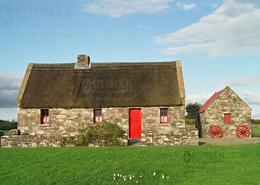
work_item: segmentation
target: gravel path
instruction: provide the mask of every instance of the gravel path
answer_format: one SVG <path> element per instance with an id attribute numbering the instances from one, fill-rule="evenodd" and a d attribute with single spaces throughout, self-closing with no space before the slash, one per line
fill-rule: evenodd
<path id="1" fill-rule="evenodd" d="M 242 144 L 251 144 L 260 143 L 260 137 L 254 137 L 250 138 L 243 139 L 237 138 L 223 138 L 219 139 L 207 138 L 199 138 L 199 141 L 200 145 L 206 144 L 215 145 L 225 145 Z"/>

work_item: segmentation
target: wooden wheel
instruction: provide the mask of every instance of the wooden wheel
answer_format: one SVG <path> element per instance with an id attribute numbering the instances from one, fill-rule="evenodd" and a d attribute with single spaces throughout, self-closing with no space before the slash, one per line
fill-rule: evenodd
<path id="1" fill-rule="evenodd" d="M 240 125 L 236 127 L 236 135 L 240 138 L 247 138 L 251 136 L 251 128 L 250 130 L 249 126 L 245 125 Z"/>
<path id="2" fill-rule="evenodd" d="M 223 131 L 221 127 L 217 125 L 211 125 L 209 128 L 209 135 L 213 138 L 222 138 L 223 136 Z"/>

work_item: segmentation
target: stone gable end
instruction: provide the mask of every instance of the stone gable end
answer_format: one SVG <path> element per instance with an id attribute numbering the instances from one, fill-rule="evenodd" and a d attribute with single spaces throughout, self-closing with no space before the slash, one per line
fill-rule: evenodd
<path id="1" fill-rule="evenodd" d="M 203 137 L 210 137 L 208 132 L 210 125 L 216 125 L 220 126 L 223 130 L 223 137 L 232 137 L 236 136 L 236 127 L 239 125 L 250 125 L 251 121 L 251 109 L 234 91 L 230 88 L 228 87 L 224 89 L 224 90 L 214 102 L 208 107 L 206 111 L 200 114 L 200 119 L 202 124 L 203 130 Z M 231 124 L 224 123 L 224 114 L 226 113 L 230 113 L 232 122 Z"/>

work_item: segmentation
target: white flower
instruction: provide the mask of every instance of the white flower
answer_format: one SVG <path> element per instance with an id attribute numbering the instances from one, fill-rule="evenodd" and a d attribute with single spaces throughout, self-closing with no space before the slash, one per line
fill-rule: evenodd
<path id="1" fill-rule="evenodd" d="M 164 175 L 162 173 L 162 179 L 164 179 Z"/>
<path id="2" fill-rule="evenodd" d="M 155 173 L 154 171 L 153 176 L 156 176 L 156 172 Z"/>
<path id="3" fill-rule="evenodd" d="M 167 179 L 169 179 L 169 176 L 167 176 Z"/>

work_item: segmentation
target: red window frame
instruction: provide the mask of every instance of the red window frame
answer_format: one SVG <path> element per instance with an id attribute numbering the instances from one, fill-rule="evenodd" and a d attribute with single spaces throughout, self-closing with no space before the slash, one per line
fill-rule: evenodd
<path id="1" fill-rule="evenodd" d="M 160 124 L 168 124 L 168 108 L 160 108 Z"/>
<path id="2" fill-rule="evenodd" d="M 47 109 L 41 109 L 41 119 L 40 124 L 44 125 L 49 124 L 49 110 Z"/>
<path id="3" fill-rule="evenodd" d="M 232 122 L 232 114 L 230 113 L 224 113 L 224 123 L 227 124 L 231 124 Z"/>
<path id="4" fill-rule="evenodd" d="M 94 123 L 97 124 L 101 124 L 102 122 L 102 109 L 94 109 Z"/>

